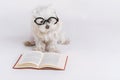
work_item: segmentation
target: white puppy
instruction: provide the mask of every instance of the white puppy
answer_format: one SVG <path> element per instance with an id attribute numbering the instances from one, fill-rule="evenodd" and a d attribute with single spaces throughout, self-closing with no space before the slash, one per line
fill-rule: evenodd
<path id="1" fill-rule="evenodd" d="M 57 46 L 57 42 L 59 44 L 68 44 L 69 42 L 69 40 L 65 38 L 61 31 L 60 21 L 56 14 L 55 10 L 53 8 L 46 6 L 42 6 L 44 7 L 39 7 L 34 10 L 33 11 L 32 26 L 33 24 L 32 30 L 33 28 L 33 33 L 34 41 L 29 41 L 25 42 L 25 45 L 30 46 L 31 46 L 35 45 L 34 50 L 42 51 L 42 52 L 46 51 L 51 52 L 58 52 L 58 50 L 56 46 Z"/>

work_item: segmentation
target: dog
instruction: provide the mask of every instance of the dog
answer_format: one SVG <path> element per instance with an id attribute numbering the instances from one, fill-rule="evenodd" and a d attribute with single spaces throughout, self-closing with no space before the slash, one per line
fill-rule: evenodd
<path id="1" fill-rule="evenodd" d="M 62 32 L 61 31 L 62 25 L 61 27 L 61 22 L 58 17 L 54 9 L 48 6 L 42 6 L 40 7 L 39 7 L 33 10 L 32 26 L 33 36 L 34 40 L 32 41 L 26 41 L 25 44 L 27 46 L 34 46 L 33 50 L 45 52 L 59 52 L 58 47 L 57 49 L 57 44 L 69 44 L 70 42 L 70 40 L 66 38 Z"/>

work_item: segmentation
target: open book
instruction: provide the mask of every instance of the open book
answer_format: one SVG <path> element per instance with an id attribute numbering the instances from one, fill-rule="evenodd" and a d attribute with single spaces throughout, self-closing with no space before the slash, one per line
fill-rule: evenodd
<path id="1" fill-rule="evenodd" d="M 15 69 L 49 69 L 64 70 L 65 69 L 68 57 L 69 56 L 63 55 L 65 54 L 53 53 L 43 53 L 39 51 L 32 51 L 30 52 L 29 52 L 25 54 L 21 54 L 19 58 L 13 67 Z"/>

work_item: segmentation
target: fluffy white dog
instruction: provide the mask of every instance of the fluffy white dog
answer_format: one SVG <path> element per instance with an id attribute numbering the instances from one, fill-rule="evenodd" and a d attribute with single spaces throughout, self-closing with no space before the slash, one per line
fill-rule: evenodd
<path id="1" fill-rule="evenodd" d="M 69 40 L 65 38 L 62 32 L 61 31 L 61 27 L 60 25 L 61 23 L 59 19 L 56 14 L 55 10 L 53 8 L 46 6 L 42 6 L 44 7 L 39 7 L 33 10 L 33 14 L 32 23 L 33 27 L 32 25 L 33 33 L 34 41 L 29 41 L 25 42 L 25 45 L 28 46 L 34 46 L 35 44 L 34 50 L 45 52 L 45 51 L 50 52 L 58 52 L 57 45 L 58 44 L 69 44 Z"/>

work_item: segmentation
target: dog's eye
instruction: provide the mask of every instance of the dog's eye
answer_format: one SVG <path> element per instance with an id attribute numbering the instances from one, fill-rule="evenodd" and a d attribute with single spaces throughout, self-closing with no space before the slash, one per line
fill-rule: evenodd
<path id="1" fill-rule="evenodd" d="M 42 24 L 44 21 L 41 19 L 37 19 L 36 22 L 40 24 Z"/>
<path id="2" fill-rule="evenodd" d="M 54 17 L 51 17 L 48 19 L 49 23 L 56 24 L 58 21 L 58 19 Z"/>

